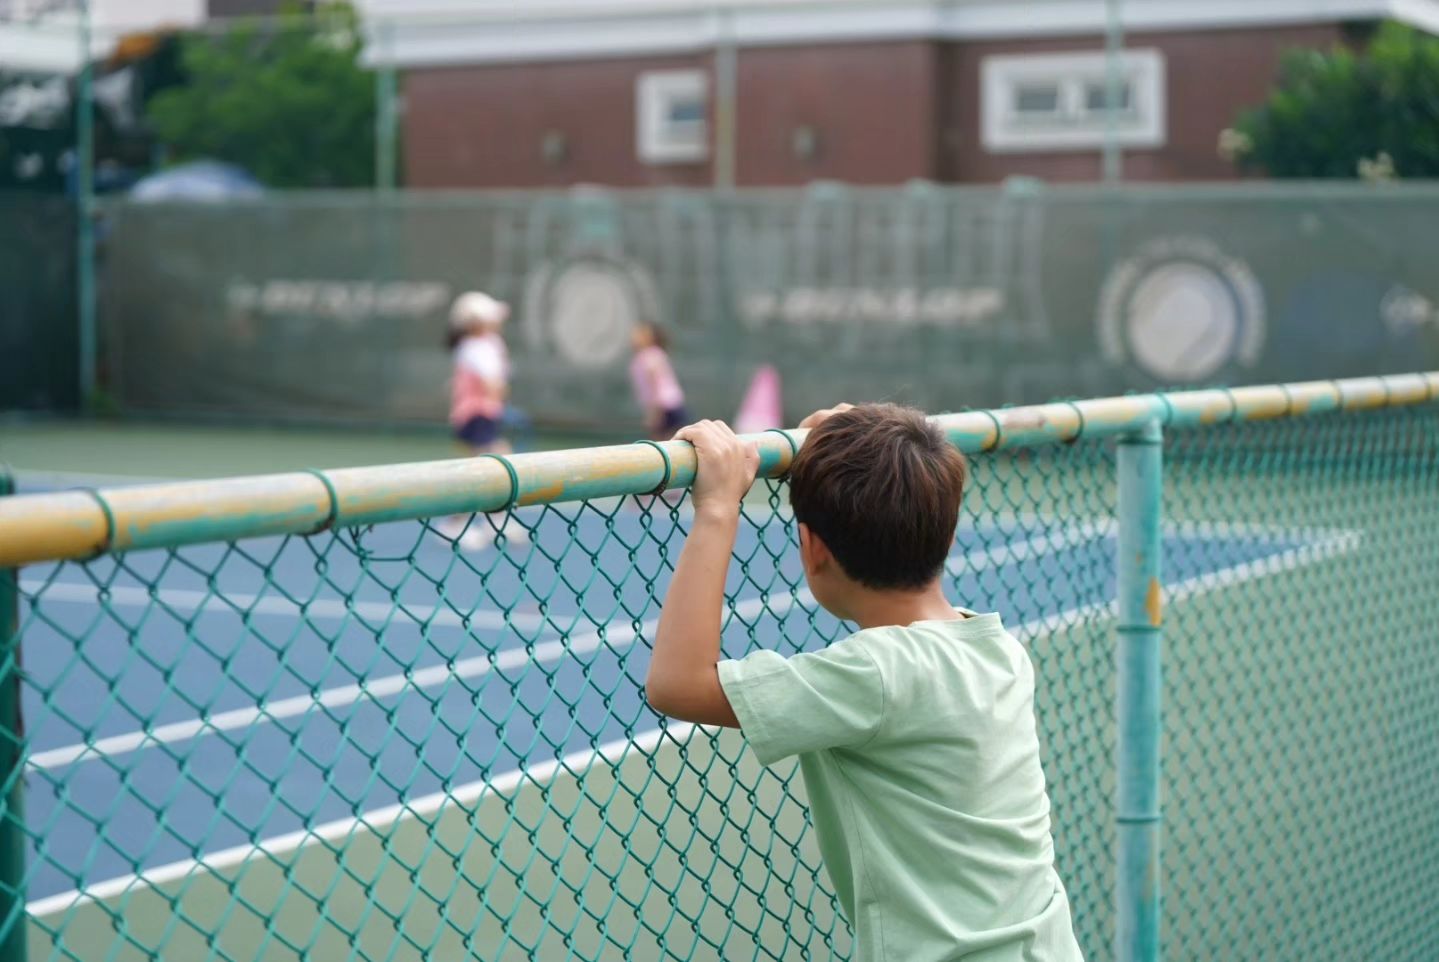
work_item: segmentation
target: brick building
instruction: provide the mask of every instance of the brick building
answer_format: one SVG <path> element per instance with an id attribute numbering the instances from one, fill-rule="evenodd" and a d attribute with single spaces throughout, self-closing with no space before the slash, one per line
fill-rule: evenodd
<path id="1" fill-rule="evenodd" d="M 960 0 L 956 2 L 781 0 L 759 5 L 736 0 L 705 4 L 672 0 L 593 0 L 559 6 L 537 0 L 522 8 L 479 0 L 367 0 L 376 28 L 375 58 L 395 64 L 402 76 L 406 184 L 417 187 L 525 188 L 590 183 L 618 186 L 704 186 L 731 179 L 740 186 L 793 185 L 826 178 L 861 184 L 892 184 L 918 177 L 941 182 L 990 183 L 1018 174 L 1054 181 L 1096 180 L 1105 132 L 1105 4 L 1083 0 Z M 1120 5 L 1124 45 L 1118 128 L 1128 180 L 1190 180 L 1234 177 L 1236 171 L 1217 152 L 1218 136 L 1239 110 L 1264 98 L 1284 50 L 1360 43 L 1382 18 L 1397 17 L 1430 29 L 1439 27 L 1439 3 L 1430 0 L 1127 0 Z M 733 103 L 733 138 L 723 136 L 724 103 Z"/>

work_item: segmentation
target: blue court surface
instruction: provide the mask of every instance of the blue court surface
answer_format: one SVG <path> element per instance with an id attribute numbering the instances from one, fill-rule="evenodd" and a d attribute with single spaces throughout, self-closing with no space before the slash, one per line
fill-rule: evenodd
<path id="1" fill-rule="evenodd" d="M 31 911 L 44 915 L 101 891 L 117 892 L 165 865 L 206 863 L 207 855 L 494 779 L 573 753 L 652 732 L 660 724 L 641 696 L 648 646 L 688 512 L 659 503 L 648 513 L 633 503 L 523 510 L 528 538 L 466 554 L 416 522 L 365 531 L 135 553 L 82 565 L 38 566 L 23 571 L 22 637 L 29 753 L 27 824 L 42 841 L 29 855 Z M 950 564 L 954 599 L 980 610 L 998 610 L 1021 638 L 1032 641 L 1067 621 L 1107 614 L 1114 592 L 1112 524 L 1021 518 L 962 526 Z M 818 648 L 846 631 L 804 593 L 790 527 L 764 507 L 747 511 L 732 570 L 723 645 L 730 656 L 760 644 L 786 651 Z M 1165 577 L 1170 598 L 1229 584 L 1346 549 L 1346 533 L 1196 525 L 1167 531 Z"/>

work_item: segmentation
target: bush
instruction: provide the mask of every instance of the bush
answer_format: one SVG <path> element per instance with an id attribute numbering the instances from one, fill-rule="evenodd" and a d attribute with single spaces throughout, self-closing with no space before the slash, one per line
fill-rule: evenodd
<path id="1" fill-rule="evenodd" d="M 242 166 L 268 186 L 280 188 L 330 188 L 367 186 L 374 181 L 375 92 L 373 78 L 360 66 L 361 36 L 355 11 L 345 5 L 327 5 L 312 15 L 300 15 L 298 8 L 288 7 L 283 19 L 262 26 L 250 23 L 220 35 L 194 35 L 182 40 L 181 61 L 187 82 L 159 93 L 148 103 L 147 118 L 173 161 L 213 158 Z"/>
<path id="2" fill-rule="evenodd" d="M 1398 23 L 1384 23 L 1366 50 L 1292 51 L 1283 58 L 1278 84 L 1264 105 L 1241 113 L 1234 127 L 1221 135 L 1220 150 L 1243 167 L 1284 178 L 1366 178 L 1371 179 L 1439 177 L 1439 39 Z"/>

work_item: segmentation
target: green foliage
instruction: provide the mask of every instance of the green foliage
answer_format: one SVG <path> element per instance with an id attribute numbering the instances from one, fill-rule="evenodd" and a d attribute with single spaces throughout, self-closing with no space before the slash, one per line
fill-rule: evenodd
<path id="1" fill-rule="evenodd" d="M 1331 51 L 1293 50 L 1284 57 L 1279 83 L 1264 105 L 1242 113 L 1232 130 L 1221 137 L 1221 148 L 1245 167 L 1279 177 L 1336 178 L 1439 177 L 1439 39 L 1398 23 L 1385 23 L 1362 53 L 1340 48 Z"/>
<path id="2" fill-rule="evenodd" d="M 327 188 L 367 186 L 374 178 L 375 95 L 373 78 L 358 64 L 362 42 L 357 17 L 350 7 L 341 3 L 304 16 L 292 6 L 283 20 L 263 25 L 248 24 L 220 35 L 197 35 L 183 40 L 181 55 L 187 83 L 156 94 L 148 106 L 148 120 L 174 160 L 210 158 L 231 162 L 247 169 L 268 186 L 280 188 Z"/>

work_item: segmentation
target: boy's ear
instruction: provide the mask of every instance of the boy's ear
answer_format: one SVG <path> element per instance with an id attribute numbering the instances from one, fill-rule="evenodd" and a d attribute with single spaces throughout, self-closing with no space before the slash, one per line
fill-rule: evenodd
<path id="1" fill-rule="evenodd" d="M 829 550 L 820 538 L 805 523 L 799 523 L 800 554 L 803 567 L 807 573 L 818 570 L 827 565 L 831 557 Z"/>

